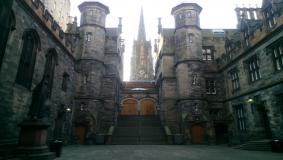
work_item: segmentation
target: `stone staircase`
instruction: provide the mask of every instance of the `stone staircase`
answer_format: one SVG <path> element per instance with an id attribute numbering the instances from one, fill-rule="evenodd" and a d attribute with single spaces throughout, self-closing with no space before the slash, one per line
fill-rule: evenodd
<path id="1" fill-rule="evenodd" d="M 119 116 L 118 119 L 118 123 L 115 129 L 114 136 L 113 134 L 112 144 L 117 144 L 121 145 L 125 144 L 147 144 L 154 145 L 154 144 L 158 145 L 162 144 L 166 144 L 165 134 L 159 118 L 158 116 Z"/>
<path id="2" fill-rule="evenodd" d="M 265 140 L 250 141 L 246 143 L 235 147 L 237 149 L 247 150 L 258 151 L 271 151 L 271 140 L 267 139 L 263 139 Z"/>

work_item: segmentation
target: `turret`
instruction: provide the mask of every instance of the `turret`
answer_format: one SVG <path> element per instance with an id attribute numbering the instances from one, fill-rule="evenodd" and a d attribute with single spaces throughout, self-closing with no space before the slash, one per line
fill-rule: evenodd
<path id="1" fill-rule="evenodd" d="M 173 8 L 171 14 L 174 16 L 175 20 L 175 26 L 176 30 L 175 34 L 176 50 L 177 61 L 180 61 L 196 59 L 202 59 L 202 33 L 200 27 L 199 19 L 199 15 L 202 9 L 198 4 L 194 3 L 182 3 Z"/>
<path id="2" fill-rule="evenodd" d="M 194 3 L 183 3 L 179 5 L 178 5 L 172 9 L 171 13 L 174 17 L 175 19 L 175 23 L 176 29 L 178 29 L 184 27 L 196 27 L 200 28 L 200 26 L 199 15 L 202 9 L 198 4 Z"/>
<path id="3" fill-rule="evenodd" d="M 82 47 L 81 59 L 94 59 L 102 62 L 104 58 L 105 42 L 105 36 L 106 32 L 105 27 L 105 22 L 107 14 L 109 14 L 109 8 L 103 4 L 98 2 L 85 2 L 78 6 L 80 7 L 79 8 L 81 13 L 81 22 L 80 33 L 82 38 L 83 36 L 81 48 Z"/>

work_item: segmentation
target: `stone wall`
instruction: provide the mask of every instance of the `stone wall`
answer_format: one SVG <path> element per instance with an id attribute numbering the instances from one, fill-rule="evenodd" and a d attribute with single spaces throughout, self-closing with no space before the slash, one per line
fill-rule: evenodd
<path id="1" fill-rule="evenodd" d="M 0 134 L 0 143 L 17 143 L 17 139 L 19 132 L 19 127 L 17 126 L 22 120 L 26 118 L 31 100 L 32 91 L 42 78 L 44 70 L 45 60 L 46 62 L 45 56 L 47 53 L 48 49 L 53 48 L 58 52 L 58 65 L 56 65 L 55 70 L 52 91 L 52 98 L 51 96 L 52 105 L 50 117 L 50 125 L 51 123 L 49 138 L 51 140 L 53 136 L 54 126 L 60 107 L 63 105 L 64 109 L 68 107 L 72 108 L 74 106 L 73 101 L 75 90 L 76 73 L 74 70 L 74 59 L 66 47 L 61 44 L 52 33 L 50 34 L 51 31 L 34 16 L 28 13 L 25 8 L 27 7 L 23 2 L 15 1 L 12 8 L 15 14 L 16 20 L 16 29 L 10 34 L 3 63 L 0 74 L 1 80 L 0 79 L 1 111 L 0 122 L 2 127 Z M 40 38 L 41 44 L 41 49 L 37 54 L 35 68 L 33 76 L 31 89 L 27 89 L 15 83 L 16 76 L 23 44 L 22 37 L 24 30 L 32 28 L 36 30 Z M 71 121 L 71 116 L 68 115 L 68 117 L 62 129 L 66 134 L 66 136 L 70 136 L 70 128 L 64 128 L 70 125 Z M 66 92 L 62 90 L 62 82 L 64 73 L 68 73 L 69 77 L 68 83 Z M 73 113 L 65 113 L 69 115 Z"/>

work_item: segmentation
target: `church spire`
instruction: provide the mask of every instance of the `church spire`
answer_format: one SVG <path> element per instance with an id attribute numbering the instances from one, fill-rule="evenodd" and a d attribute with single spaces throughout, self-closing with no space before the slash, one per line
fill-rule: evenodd
<path id="1" fill-rule="evenodd" d="M 143 8 L 141 8 L 140 19 L 139 28 L 138 32 L 138 36 L 137 40 L 139 41 L 140 40 L 146 41 L 145 24 L 144 26 Z"/>

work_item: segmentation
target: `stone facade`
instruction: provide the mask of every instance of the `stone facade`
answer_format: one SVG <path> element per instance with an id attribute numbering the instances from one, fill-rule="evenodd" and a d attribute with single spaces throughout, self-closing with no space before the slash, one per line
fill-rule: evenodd
<path id="1" fill-rule="evenodd" d="M 159 20 L 158 31 L 160 35 L 155 46 L 155 51 L 158 55 L 155 72 L 156 81 L 159 92 L 159 104 L 161 111 L 161 117 L 174 133 L 181 133 L 186 135 L 188 142 L 197 143 L 219 143 L 228 142 L 232 144 L 243 143 L 247 141 L 268 138 L 282 138 L 282 127 L 283 122 L 282 105 L 282 57 L 283 51 L 282 40 L 282 3 L 275 1 L 264 0 L 262 8 L 236 8 L 236 12 L 238 17 L 238 29 L 232 29 L 217 30 L 209 29 L 201 29 L 199 25 L 199 15 L 201 11 L 201 7 L 195 3 L 183 3 L 173 8 L 172 13 L 175 19 L 175 28 L 170 29 L 166 28 L 162 28 L 161 20 Z M 195 135 L 196 132 L 203 136 L 200 138 Z"/>
<path id="2" fill-rule="evenodd" d="M 95 140 L 90 138 L 93 134 L 106 132 L 110 126 L 114 124 L 120 100 L 120 93 L 122 73 L 123 42 L 120 36 L 122 28 L 121 20 L 118 28 L 105 28 L 105 22 L 106 16 L 109 12 L 108 7 L 98 2 L 85 2 L 79 6 L 82 16 L 81 26 L 78 27 L 76 20 L 68 25 L 67 33 L 60 26 L 45 7 L 44 3 L 38 0 L 5 0 L 0 2 L 1 14 L 1 21 L 6 25 L 2 28 L 5 34 L 1 34 L 1 49 L 4 53 L 1 52 L 0 89 L 0 119 L 2 127 L 0 131 L 0 146 L 7 144 L 17 144 L 19 133 L 19 129 L 18 124 L 27 118 L 27 114 L 31 103 L 32 93 L 35 87 L 41 80 L 46 69 L 48 70 L 46 56 L 51 50 L 57 53 L 58 56 L 53 76 L 53 82 L 51 96 L 51 106 L 49 116 L 49 140 L 58 139 L 64 139 L 65 143 L 77 143 L 76 134 L 76 127 L 84 123 L 86 138 L 84 144 L 87 140 L 91 143 Z M 20 64 L 28 69 L 26 73 L 18 73 Z M 17 82 L 18 77 L 24 77 L 24 82 Z M 31 75 L 30 80 L 26 75 Z"/>
<path id="3" fill-rule="evenodd" d="M 49 10 L 51 14 L 54 18 L 57 21 L 64 31 L 67 29 L 67 24 L 70 23 L 71 19 L 70 14 L 71 7 L 71 3 L 70 0 L 42 0 L 47 10 Z"/>
<path id="4" fill-rule="evenodd" d="M 137 40 L 134 41 L 133 47 L 133 51 L 131 59 L 131 71 L 130 80 L 133 81 L 145 81 L 152 80 L 154 79 L 153 66 L 152 50 L 151 45 L 151 41 L 147 41 L 146 39 L 146 35 L 144 21 L 143 13 L 143 9 L 141 9 L 140 20 L 138 32 L 138 36 Z"/>

